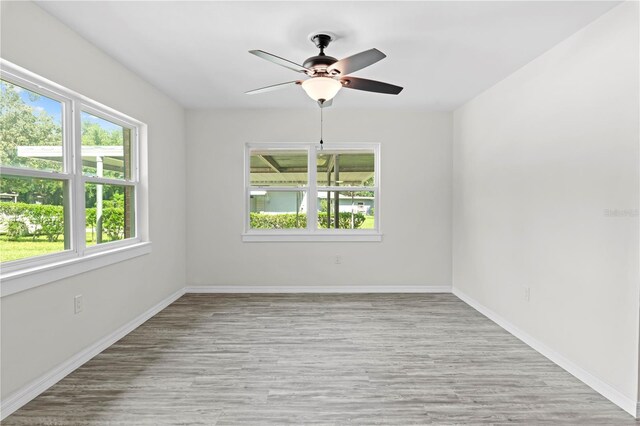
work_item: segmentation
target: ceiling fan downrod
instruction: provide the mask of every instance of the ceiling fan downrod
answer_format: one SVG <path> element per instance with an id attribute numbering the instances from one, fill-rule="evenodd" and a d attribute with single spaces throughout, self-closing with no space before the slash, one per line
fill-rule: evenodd
<path id="1" fill-rule="evenodd" d="M 311 39 L 314 43 L 316 47 L 320 49 L 320 52 L 318 56 L 325 56 L 324 50 L 329 44 L 333 39 L 330 35 L 321 33 L 313 36 Z"/>

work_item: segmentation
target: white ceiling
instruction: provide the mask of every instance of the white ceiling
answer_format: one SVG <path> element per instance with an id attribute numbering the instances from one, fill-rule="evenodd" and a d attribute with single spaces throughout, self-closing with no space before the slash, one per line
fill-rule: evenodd
<path id="1" fill-rule="evenodd" d="M 334 107 L 417 107 L 438 110 L 452 110 L 507 76 L 618 4 L 611 1 L 536 1 L 344 2 L 88 2 L 38 2 L 37 3 L 88 40 L 188 108 L 285 108 L 316 107 L 299 86 L 259 95 L 243 95 L 245 91 L 277 83 L 299 79 L 302 75 L 263 60 L 246 52 L 252 49 L 261 49 L 299 63 L 318 52 L 307 36 L 319 30 L 331 31 L 340 37 L 327 48 L 327 54 L 340 58 L 374 47 L 387 54 L 387 58 L 353 75 L 383 81 L 406 87 L 398 97 L 344 89 L 335 98 Z"/>

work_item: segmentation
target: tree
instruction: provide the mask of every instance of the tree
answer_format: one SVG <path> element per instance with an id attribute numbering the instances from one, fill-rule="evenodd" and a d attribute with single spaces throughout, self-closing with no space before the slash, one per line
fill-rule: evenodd
<path id="1" fill-rule="evenodd" d="M 19 157 L 17 153 L 17 146 L 62 146 L 62 127 L 54 121 L 52 116 L 43 111 L 37 111 L 23 101 L 19 93 L 20 89 L 13 85 L 2 81 L 0 85 L 0 160 L 3 165 L 28 167 L 39 169 L 50 169 L 58 171 L 62 170 L 62 163 L 50 160 Z M 32 92 L 28 92 L 31 100 L 36 101 L 40 96 Z"/>
<path id="2" fill-rule="evenodd" d="M 20 95 L 20 88 L 9 83 L 0 81 L 0 160 L 2 165 L 61 171 L 63 163 L 50 160 L 38 159 L 18 156 L 17 146 L 62 146 L 62 130 L 60 125 L 54 121 L 52 116 L 43 111 L 39 112 L 23 101 Z M 0 191 L 4 193 L 17 193 L 19 202 L 50 204 L 62 205 L 62 184 L 58 181 L 28 178 L 18 178 L 3 176 L 0 180 Z M 39 100 L 39 95 L 32 92 L 28 92 L 31 101 Z"/>
<path id="3" fill-rule="evenodd" d="M 101 126 L 100 123 L 93 122 L 87 117 L 83 115 L 82 124 L 82 146 L 124 146 L 124 138 L 122 130 L 114 129 L 110 131 Z M 86 188 L 87 193 L 86 198 L 87 206 L 91 206 L 95 205 L 95 186 L 90 186 Z M 103 177 L 119 178 L 123 175 L 116 171 L 108 170 L 103 170 Z M 84 166 L 83 169 L 85 173 L 92 174 L 96 173 L 95 167 Z M 110 191 L 115 187 L 107 186 L 104 189 L 104 199 L 110 198 Z"/>
<path id="4" fill-rule="evenodd" d="M 357 191 L 352 194 L 349 195 L 354 196 L 360 196 L 373 197 L 374 195 L 373 191 Z M 374 177 L 372 176 L 361 184 L 364 186 L 373 186 L 374 181 Z"/>
<path id="5" fill-rule="evenodd" d="M 82 144 L 85 146 L 123 146 L 123 135 L 121 130 L 114 129 L 110 131 L 107 130 L 98 123 L 87 120 L 82 120 Z"/>

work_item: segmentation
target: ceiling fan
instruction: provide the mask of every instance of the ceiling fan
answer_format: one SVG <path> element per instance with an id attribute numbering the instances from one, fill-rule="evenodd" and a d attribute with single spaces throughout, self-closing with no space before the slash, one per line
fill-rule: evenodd
<path id="1" fill-rule="evenodd" d="M 261 50 L 252 50 L 248 52 L 259 57 L 297 72 L 305 74 L 311 78 L 303 80 L 297 80 L 273 85 L 249 91 L 245 94 L 255 94 L 267 92 L 295 85 L 301 85 L 309 97 L 318 102 L 321 108 L 331 106 L 333 98 L 338 92 L 342 88 L 397 95 L 402 91 L 402 87 L 383 82 L 350 76 L 349 74 L 371 65 L 386 57 L 386 55 L 375 48 L 361 52 L 340 60 L 325 54 L 324 50 L 334 38 L 331 34 L 324 33 L 312 34 L 310 39 L 320 50 L 319 55 L 307 58 L 301 65 Z"/>

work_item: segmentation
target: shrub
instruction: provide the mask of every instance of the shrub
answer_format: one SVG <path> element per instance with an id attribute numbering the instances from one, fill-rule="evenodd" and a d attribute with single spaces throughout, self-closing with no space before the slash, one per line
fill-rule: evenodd
<path id="1" fill-rule="evenodd" d="M 285 213 L 281 214 L 250 213 L 250 227 L 253 229 L 279 229 L 302 228 L 306 228 L 306 214 Z"/>
<path id="2" fill-rule="evenodd" d="M 20 237 L 28 235 L 28 229 L 27 225 L 23 222 L 19 220 L 11 220 L 6 222 L 6 232 L 8 239 L 13 241 L 17 241 Z"/>
<path id="3" fill-rule="evenodd" d="M 29 219 L 32 224 L 37 226 L 34 234 L 34 238 L 40 235 L 46 236 L 47 240 L 54 243 L 64 231 L 64 214 L 62 206 L 50 205 L 29 205 Z"/>
<path id="4" fill-rule="evenodd" d="M 101 223 L 103 232 L 112 240 L 116 240 L 124 238 L 124 229 L 125 225 L 124 220 L 124 207 L 105 207 L 102 212 L 102 221 Z M 87 208 L 85 218 L 87 227 L 94 229 L 96 228 L 96 207 L 92 208 Z"/>
<path id="5" fill-rule="evenodd" d="M 18 203 L 0 202 L 0 217 L 1 221 L 5 226 L 5 233 L 10 240 L 17 240 L 21 237 L 29 234 L 29 213 L 28 204 L 24 203 Z"/>
<path id="6" fill-rule="evenodd" d="M 353 215 L 353 228 L 356 229 L 360 227 L 365 220 L 365 216 L 361 213 L 339 212 L 339 228 L 344 229 L 350 229 L 352 228 L 351 224 L 352 218 Z M 321 228 L 327 228 L 327 212 L 318 212 L 318 223 Z M 335 227 L 335 218 L 333 214 L 331 217 L 331 228 Z"/>
<path id="7" fill-rule="evenodd" d="M 250 227 L 253 229 L 281 229 L 302 228 L 306 228 L 306 214 L 284 213 L 278 214 L 250 213 Z M 339 217 L 339 226 L 343 229 L 351 229 L 352 212 L 340 212 Z M 327 212 L 318 212 L 318 223 L 320 228 L 327 228 Z M 353 214 L 354 228 L 359 228 L 365 220 L 365 216 L 360 213 Z M 331 217 L 331 227 L 335 224 L 333 214 Z"/>
<path id="8" fill-rule="evenodd" d="M 13 217 L 25 216 L 29 210 L 30 204 L 22 203 L 4 202 L 0 202 L 0 213 L 4 216 L 15 216 Z"/>
<path id="9" fill-rule="evenodd" d="M 64 211 L 63 206 L 5 202 L 0 202 L 0 217 L 6 225 L 6 233 L 9 238 L 16 239 L 30 234 L 29 229 L 34 238 L 42 235 L 46 237 L 48 241 L 56 242 L 64 231 Z M 117 200 L 112 203 L 107 203 L 107 207 L 102 210 L 102 228 L 111 240 L 124 239 L 124 205 Z M 96 208 L 86 208 L 86 227 L 96 228 Z"/>
<path id="10" fill-rule="evenodd" d="M 22 235 L 27 235 L 30 229 L 34 238 L 41 235 L 45 235 L 49 241 L 57 241 L 59 237 L 64 231 L 64 215 L 63 206 L 55 205 L 0 202 L 0 215 L 4 217 L 8 227 L 13 226 L 13 231 L 7 230 L 8 234 L 14 231 L 17 232 L 20 225 L 9 225 L 12 222 L 21 222 L 26 230 Z M 7 220 L 8 217 L 13 219 Z"/>
<path id="11" fill-rule="evenodd" d="M 102 227 L 111 240 L 116 240 L 124 238 L 124 208 L 104 208 L 102 214 Z"/>
<path id="12" fill-rule="evenodd" d="M 94 208 L 86 208 L 85 215 L 85 223 L 87 227 L 95 228 L 96 222 L 96 209 Z"/>

